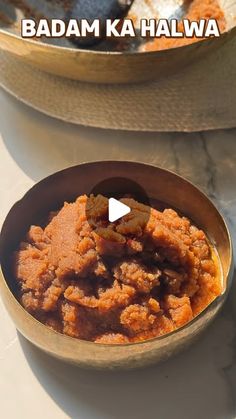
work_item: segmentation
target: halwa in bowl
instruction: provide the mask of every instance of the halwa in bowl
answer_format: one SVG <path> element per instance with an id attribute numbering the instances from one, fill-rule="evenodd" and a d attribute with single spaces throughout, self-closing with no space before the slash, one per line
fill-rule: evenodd
<path id="1" fill-rule="evenodd" d="M 50 354 L 81 366 L 101 368 L 133 368 L 162 360 L 189 344 L 212 320 L 225 300 L 231 281 L 233 267 L 231 242 L 227 228 L 222 217 L 208 198 L 190 183 L 178 176 L 163 169 L 138 163 L 124 162 L 99 162 L 80 165 L 55 174 L 38 183 L 10 211 L 3 226 L 0 243 L 2 272 L 1 289 L 6 306 L 17 327 L 26 338 Z M 111 195 L 120 199 L 131 208 L 131 212 L 113 224 L 108 222 L 108 199 Z M 106 181 L 107 174 L 116 180 L 105 185 L 101 195 L 91 195 L 94 185 Z M 148 196 L 150 206 L 144 205 L 136 190 L 132 190 L 132 182 L 138 183 Z M 123 179 L 129 179 L 131 184 L 125 187 Z"/>

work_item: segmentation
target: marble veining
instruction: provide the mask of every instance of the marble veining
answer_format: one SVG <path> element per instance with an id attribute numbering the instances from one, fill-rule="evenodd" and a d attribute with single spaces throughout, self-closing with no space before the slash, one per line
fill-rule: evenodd
<path id="1" fill-rule="evenodd" d="M 45 418 L 126 419 L 133 417 L 137 419 L 201 419 L 236 419 L 236 285 L 234 281 L 229 297 L 221 313 L 197 343 L 187 351 L 160 365 L 140 371 L 112 373 L 98 373 L 78 370 L 52 359 L 33 347 L 17 333 L 2 304 L 0 304 L 0 386 L 1 408 L 8 419 L 41 418 L 43 405 Z M 187 178 L 206 192 L 224 214 L 231 230 L 234 244 L 236 243 L 236 194 L 235 190 L 236 164 L 236 129 L 187 134 L 183 133 L 139 133 L 115 132 L 74 126 L 51 119 L 36 112 L 19 103 L 0 91 L 0 194 L 1 198 L 0 211 L 0 223 L 2 223 L 11 206 L 35 182 L 55 171 L 80 162 L 102 159 L 121 159 L 134 160 L 152 163 L 175 171 Z M 8 403 L 9 397 L 14 391 L 15 403 Z"/>

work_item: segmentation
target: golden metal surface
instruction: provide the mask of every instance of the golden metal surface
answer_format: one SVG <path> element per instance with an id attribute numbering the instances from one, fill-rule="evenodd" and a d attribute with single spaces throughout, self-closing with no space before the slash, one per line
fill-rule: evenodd
<path id="1" fill-rule="evenodd" d="M 200 59 L 205 55 L 210 53 L 221 46 L 236 34 L 235 22 L 236 10 L 236 1 L 226 0 L 219 0 L 220 5 L 225 14 L 227 25 L 227 31 L 218 38 L 213 38 L 201 41 L 185 46 L 162 51 L 146 52 L 133 51 L 127 52 L 111 52 L 80 49 L 73 46 L 69 47 L 57 46 L 36 41 L 21 38 L 19 34 L 19 29 L 1 27 L 0 32 L 0 48 L 11 53 L 42 70 L 46 71 L 53 74 L 82 81 L 101 83 L 124 83 L 145 81 L 155 79 L 175 73 L 179 71 L 189 64 Z M 162 16 L 168 17 L 171 9 L 174 13 L 172 17 L 177 17 L 177 11 L 182 3 L 177 0 L 160 0 L 154 8 Z M 140 2 L 141 8 L 137 6 L 137 11 L 139 18 L 146 15 L 150 18 L 146 9 L 148 9 L 147 2 Z M 19 18 L 15 25 L 20 27 Z M 17 17 L 17 10 L 15 14 Z"/>
<path id="2" fill-rule="evenodd" d="M 42 70 L 53 74 L 77 80 L 98 83 L 125 83 L 146 81 L 155 79 L 175 73 L 193 62 L 198 60 L 207 54 L 222 46 L 226 41 L 235 36 L 236 28 L 228 33 L 223 34 L 220 38 L 201 41 L 196 43 L 178 48 L 154 52 L 130 52 L 125 53 L 113 52 L 104 52 L 88 50 L 83 50 L 54 46 L 23 39 L 0 29 L 0 48 L 12 53 L 22 59 Z"/>
<path id="3" fill-rule="evenodd" d="M 160 361 L 172 355 L 192 342 L 216 315 L 224 302 L 231 284 L 233 268 L 232 246 L 229 232 L 221 215 L 209 199 L 193 185 L 179 176 L 173 173 L 160 168 L 140 163 L 116 161 L 105 161 L 83 164 L 64 170 L 46 178 L 34 186 L 22 199 L 13 206 L 4 223 L 0 238 L 0 259 L 1 263 L 0 286 L 1 294 L 6 307 L 16 326 L 27 339 L 40 348 L 56 357 L 80 366 L 99 369 L 134 368 Z M 138 183 L 146 192 L 148 197 L 164 202 L 169 206 L 174 207 L 190 218 L 207 233 L 209 238 L 217 250 L 221 262 L 223 290 L 222 294 L 217 298 L 198 316 L 185 326 L 165 336 L 140 343 L 124 345 L 102 345 L 75 339 L 55 332 L 39 322 L 26 312 L 14 296 L 15 291 L 15 283 L 9 272 L 9 256 L 17 246 L 31 224 L 35 223 L 51 210 L 59 207 L 66 200 L 74 200 L 76 196 L 90 192 L 96 184 L 106 179 L 108 175 L 115 178 L 125 177 Z"/>

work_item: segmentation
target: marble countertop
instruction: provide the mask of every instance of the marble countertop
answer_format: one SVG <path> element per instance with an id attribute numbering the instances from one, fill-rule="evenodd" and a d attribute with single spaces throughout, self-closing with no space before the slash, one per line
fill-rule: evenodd
<path id="1" fill-rule="evenodd" d="M 197 343 L 188 350 L 160 365 L 138 371 L 109 373 L 83 371 L 64 364 L 51 358 L 35 348 L 16 332 L 15 328 L 0 300 L 0 395 L 1 417 L 9 419 L 61 419 L 68 418 L 91 419 L 155 419 L 232 419 L 236 417 L 236 284 L 234 284 L 223 310 Z M 114 132 L 73 126 L 51 119 L 27 108 L 0 90 L 0 224 L 13 204 L 18 199 L 36 182 L 53 172 L 81 162 L 102 159 L 119 159 L 136 160 L 155 164 L 176 171 L 202 188 L 215 202 L 225 215 L 236 243 L 236 129 L 203 133 L 184 134 L 138 133 Z"/>

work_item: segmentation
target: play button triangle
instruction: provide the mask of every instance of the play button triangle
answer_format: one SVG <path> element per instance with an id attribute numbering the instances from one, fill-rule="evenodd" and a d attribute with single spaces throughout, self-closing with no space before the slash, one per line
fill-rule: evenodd
<path id="1" fill-rule="evenodd" d="M 130 213 L 131 210 L 130 207 L 129 207 L 123 203 L 113 198 L 110 198 L 109 201 L 109 210 L 108 214 L 109 218 L 109 222 L 114 222 L 118 220 L 129 213 Z"/>

